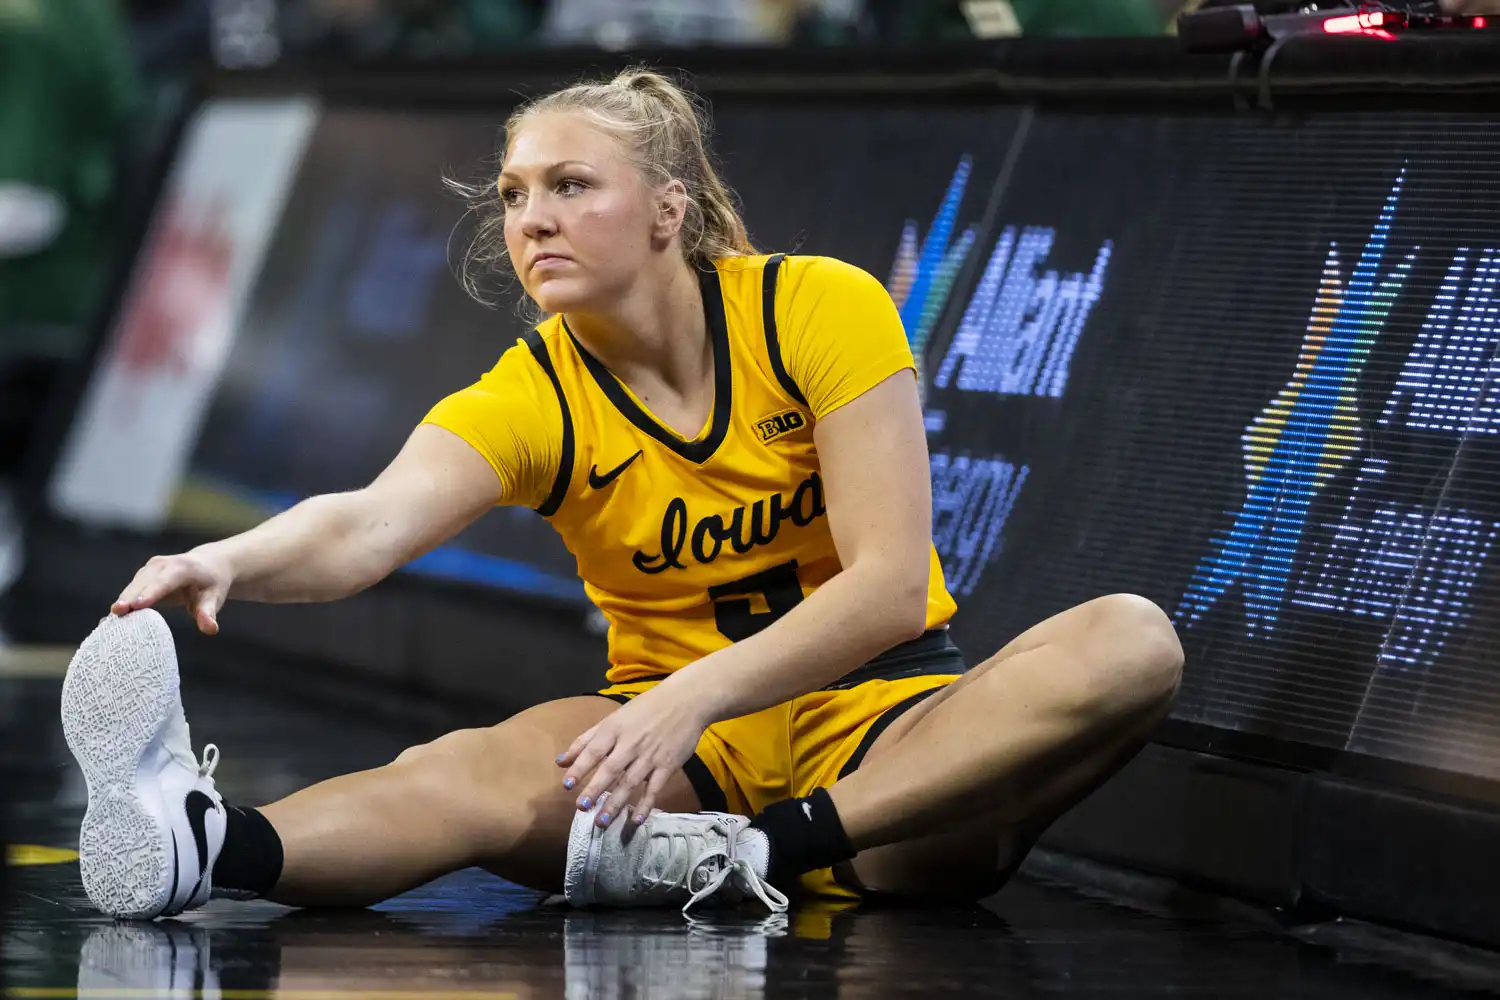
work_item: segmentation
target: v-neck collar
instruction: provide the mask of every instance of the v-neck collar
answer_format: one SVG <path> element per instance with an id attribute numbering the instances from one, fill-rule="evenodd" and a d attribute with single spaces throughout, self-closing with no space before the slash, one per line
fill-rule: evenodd
<path id="1" fill-rule="evenodd" d="M 635 426 L 679 455 L 696 464 L 701 464 L 714 454 L 727 433 L 732 403 L 732 368 L 726 316 L 717 269 L 711 268 L 698 271 L 706 322 L 714 351 L 714 402 L 708 434 L 696 440 L 686 441 L 661 423 L 638 403 L 615 376 L 581 344 L 563 318 L 562 325 L 596 383 L 619 412 Z"/>

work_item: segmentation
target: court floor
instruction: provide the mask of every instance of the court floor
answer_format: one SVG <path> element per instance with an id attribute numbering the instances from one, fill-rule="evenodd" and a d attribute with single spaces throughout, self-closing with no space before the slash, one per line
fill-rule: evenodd
<path id="1" fill-rule="evenodd" d="M 60 680 L 39 670 L 0 682 L 18 773 L 6 782 L 15 804 L 5 943 L 7 995 L 18 997 L 188 997 L 393 1000 L 412 998 L 867 998 L 921 996 L 1030 996 L 1424 998 L 1500 991 L 1500 957 L 1344 920 L 1293 928 L 1252 907 L 1038 853 L 1018 880 L 979 907 L 914 910 L 801 906 L 785 917 L 768 919 L 754 910 L 709 913 L 692 925 L 675 912 L 579 912 L 548 904 L 538 895 L 478 871 L 461 872 L 368 911 L 300 912 L 266 903 L 216 903 L 175 921 L 120 925 L 93 914 L 81 890 L 73 853 L 84 791 L 56 722 Z M 432 733 L 400 719 L 312 706 L 300 699 L 188 674 L 185 700 L 196 743 L 217 742 L 222 753 L 217 782 L 230 800 L 259 803 L 326 776 L 379 764 Z"/>

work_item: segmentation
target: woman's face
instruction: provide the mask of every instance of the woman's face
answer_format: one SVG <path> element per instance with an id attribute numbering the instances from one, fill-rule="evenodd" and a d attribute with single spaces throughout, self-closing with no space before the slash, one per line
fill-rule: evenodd
<path id="1" fill-rule="evenodd" d="M 618 139 L 576 114 L 542 113 L 527 119 L 512 140 L 497 184 L 504 209 L 504 234 L 509 257 L 526 292 L 545 312 L 602 311 L 625 294 L 651 251 L 664 249 L 661 202 Z"/>

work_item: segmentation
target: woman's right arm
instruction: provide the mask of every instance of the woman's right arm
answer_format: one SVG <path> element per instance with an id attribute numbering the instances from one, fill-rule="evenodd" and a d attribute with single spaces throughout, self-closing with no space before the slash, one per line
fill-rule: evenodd
<path id="1" fill-rule="evenodd" d="M 123 591 L 111 610 L 117 615 L 159 604 L 185 604 L 204 633 L 217 633 L 217 612 L 228 598 L 275 603 L 330 601 L 356 593 L 383 579 L 400 566 L 449 539 L 500 501 L 503 488 L 494 468 L 468 442 L 441 428 L 426 423 L 416 428 L 397 457 L 370 485 L 356 491 L 311 497 L 247 532 L 176 555 L 152 557 Z"/>

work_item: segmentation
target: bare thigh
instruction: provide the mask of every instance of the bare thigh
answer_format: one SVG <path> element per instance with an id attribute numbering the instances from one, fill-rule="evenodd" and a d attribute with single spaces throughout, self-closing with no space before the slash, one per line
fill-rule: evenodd
<path id="1" fill-rule="evenodd" d="M 1133 758 L 1162 716 L 1125 719 L 1117 726 L 1099 730 L 1081 754 L 1017 790 L 1017 798 L 1000 811 L 976 811 L 972 818 L 953 823 L 949 830 L 861 852 L 845 871 L 856 884 L 881 892 L 924 898 L 978 899 L 996 892 L 1020 865 L 1032 846 L 1051 823 L 1086 797 Z M 1007 661 L 1048 644 L 1067 642 L 1094 624 L 1089 618 L 1102 603 L 1090 602 L 1061 613 L 1029 629 L 947 688 L 910 709 L 878 736 L 864 759 L 864 765 L 901 753 L 900 740 L 946 699 L 959 696 L 991 671 L 1006 671 Z"/>
<path id="2" fill-rule="evenodd" d="M 576 794 L 562 787 L 563 772 L 554 761 L 580 734 L 595 725 L 619 706 L 604 697 L 586 696 L 558 700 L 535 706 L 493 727 L 460 731 L 404 753 L 397 765 L 416 764 L 438 768 L 449 765 L 470 776 L 470 785 L 483 797 L 481 811 L 493 811 L 495 838 L 480 840 L 485 845 L 478 862 L 482 867 L 515 883 L 546 891 L 560 891 L 568 834 L 576 809 Z M 669 782 L 657 806 L 668 811 L 696 811 L 701 808 L 686 775 L 679 771 Z"/>

